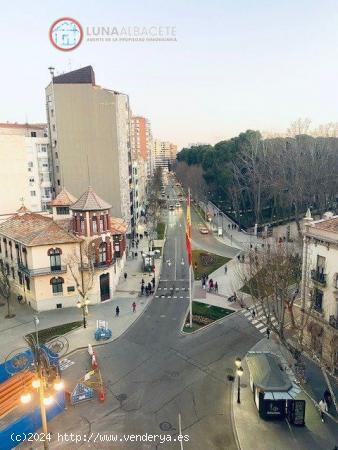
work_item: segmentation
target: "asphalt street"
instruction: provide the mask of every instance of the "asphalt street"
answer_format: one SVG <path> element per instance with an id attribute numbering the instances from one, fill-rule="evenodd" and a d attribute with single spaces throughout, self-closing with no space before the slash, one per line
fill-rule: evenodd
<path id="1" fill-rule="evenodd" d="M 154 298 L 142 316 L 116 341 L 97 348 L 98 358 L 106 388 L 106 401 L 100 404 L 96 399 L 73 407 L 50 422 L 50 429 L 53 434 L 50 448 L 75 448 L 73 444 L 57 441 L 57 433 L 78 433 L 86 437 L 86 442 L 78 443 L 75 447 L 90 448 L 126 448 L 135 449 L 148 448 L 210 450 L 222 449 L 233 450 L 237 448 L 232 421 L 231 392 L 234 384 L 226 376 L 232 374 L 236 356 L 242 357 L 262 336 L 243 316 L 234 313 L 211 327 L 192 335 L 181 335 L 180 330 L 189 305 L 188 272 L 184 233 L 185 225 L 184 210 L 180 208 L 168 212 L 167 240 L 164 251 L 164 264 L 157 292 L 158 298 Z M 171 442 L 160 443 L 138 442 L 118 445 L 88 442 L 89 433 L 104 435 L 114 433 L 121 435 L 138 434 L 165 434 Z M 80 351 L 68 357 L 75 363 L 63 373 L 67 383 L 72 386 L 90 367 L 87 351 Z M 178 418 L 181 413 L 182 434 L 187 435 L 189 440 L 181 444 L 177 439 L 179 427 Z M 169 189 L 170 196 L 175 195 Z M 249 385 L 242 388 L 249 389 Z"/>

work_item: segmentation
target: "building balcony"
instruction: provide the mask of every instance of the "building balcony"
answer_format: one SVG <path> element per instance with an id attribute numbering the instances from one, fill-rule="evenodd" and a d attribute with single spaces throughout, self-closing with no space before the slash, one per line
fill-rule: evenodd
<path id="1" fill-rule="evenodd" d="M 329 323 L 333 328 L 338 329 L 338 317 L 336 317 L 333 315 L 332 314 L 329 318 Z"/>
<path id="2" fill-rule="evenodd" d="M 100 262 L 95 262 L 94 265 L 94 269 L 103 269 L 108 268 L 115 264 L 116 260 L 116 258 L 114 258 L 110 261 Z M 88 263 L 83 263 L 79 265 L 79 270 L 82 271 L 88 271 L 90 268 Z"/>
<path id="3" fill-rule="evenodd" d="M 327 286 L 326 285 L 326 274 L 323 273 L 318 271 L 319 270 L 313 269 L 315 270 L 311 270 L 311 278 L 314 282 L 319 284 L 323 287 Z"/>
<path id="4" fill-rule="evenodd" d="M 21 272 L 30 277 L 45 275 L 64 273 L 67 272 L 67 266 L 65 265 L 55 266 L 51 266 L 42 268 L 30 269 L 21 263 L 18 263 L 18 267 Z"/>

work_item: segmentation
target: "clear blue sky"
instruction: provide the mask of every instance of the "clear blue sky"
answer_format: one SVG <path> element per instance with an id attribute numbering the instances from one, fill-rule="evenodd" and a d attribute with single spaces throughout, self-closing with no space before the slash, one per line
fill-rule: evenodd
<path id="1" fill-rule="evenodd" d="M 299 117 L 310 117 L 315 124 L 338 120 L 338 2 L 333 0 L 250 0 L 156 0 L 90 1 L 68 0 L 48 1 L 36 0 L 32 2 L 13 0 L 0 10 L 1 51 L 0 121 L 45 121 L 44 89 L 49 80 L 48 65 L 54 65 L 59 73 L 90 64 L 95 68 L 97 84 L 128 93 L 134 113 L 148 116 L 152 123 L 154 136 L 176 142 L 181 146 L 190 142 L 215 142 L 249 128 L 264 130 L 285 130 L 291 121 Z M 130 26 L 171 25 L 177 27 L 177 43 L 82 43 L 78 49 L 68 53 L 61 52 L 53 48 L 48 39 L 48 29 L 52 22 L 62 16 L 69 16 L 76 19 L 84 26 Z"/>

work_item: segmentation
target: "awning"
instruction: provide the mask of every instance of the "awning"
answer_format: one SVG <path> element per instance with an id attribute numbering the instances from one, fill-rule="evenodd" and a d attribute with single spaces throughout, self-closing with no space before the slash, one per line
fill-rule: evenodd
<path id="1" fill-rule="evenodd" d="M 323 331 L 323 327 L 319 324 L 315 322 L 310 322 L 308 325 L 307 329 L 309 333 L 313 336 L 317 337 L 321 336 L 321 335 Z"/>
<path id="2" fill-rule="evenodd" d="M 287 392 L 265 392 L 264 395 L 264 400 L 293 400 L 294 398 Z"/>

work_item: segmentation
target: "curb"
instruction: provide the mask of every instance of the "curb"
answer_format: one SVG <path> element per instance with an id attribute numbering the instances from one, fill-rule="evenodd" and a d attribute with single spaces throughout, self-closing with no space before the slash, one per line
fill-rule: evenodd
<path id="1" fill-rule="evenodd" d="M 234 314 L 238 314 L 240 313 L 240 309 L 239 311 L 233 311 L 233 313 L 229 314 L 226 316 L 220 318 L 207 325 L 204 326 L 194 331 L 190 332 L 185 332 L 183 331 L 184 325 L 186 322 L 187 314 L 188 316 L 189 304 L 186 313 L 184 317 L 184 320 L 182 324 L 180 329 L 180 333 L 182 336 L 191 335 L 195 334 L 211 327 L 215 324 L 216 324 L 221 320 L 227 319 L 228 318 Z"/>
<path id="2" fill-rule="evenodd" d="M 145 312 L 150 304 L 153 300 L 154 298 L 154 294 L 149 300 L 140 315 L 134 320 L 132 324 L 125 329 L 120 335 L 112 339 L 101 343 L 93 344 L 92 345 L 93 348 L 100 347 L 111 343 L 115 341 L 121 337 L 139 320 Z M 88 347 L 88 345 L 82 347 L 78 347 L 62 356 L 61 359 L 65 357 L 73 354 L 81 350 L 86 350 Z"/>

